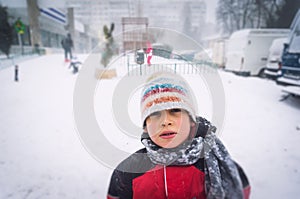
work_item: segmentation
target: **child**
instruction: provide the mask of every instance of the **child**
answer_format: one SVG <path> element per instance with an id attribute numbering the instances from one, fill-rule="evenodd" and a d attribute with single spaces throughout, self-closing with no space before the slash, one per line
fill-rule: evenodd
<path id="1" fill-rule="evenodd" d="M 141 137 L 141 142 L 146 147 L 138 151 L 120 163 L 113 173 L 111 179 L 107 197 L 109 199 L 121 198 L 132 199 L 147 199 L 151 198 L 160 199 L 188 199 L 221 198 L 238 199 L 249 198 L 250 192 L 250 186 L 246 176 L 240 166 L 233 161 L 222 143 L 215 135 L 216 128 L 210 122 L 203 118 L 196 116 L 196 107 L 192 97 L 192 92 L 187 83 L 178 75 L 166 72 L 153 74 L 148 80 L 143 89 L 141 103 L 141 111 L 143 127 L 144 132 Z"/>
<path id="2" fill-rule="evenodd" d="M 151 43 L 148 41 L 147 44 L 147 51 L 146 49 L 147 57 L 147 63 L 149 67 L 151 64 L 151 62 L 153 50 Z"/>

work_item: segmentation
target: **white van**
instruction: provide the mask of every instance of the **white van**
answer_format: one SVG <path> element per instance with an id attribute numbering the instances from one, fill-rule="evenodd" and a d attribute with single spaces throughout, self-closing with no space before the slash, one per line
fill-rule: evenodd
<path id="1" fill-rule="evenodd" d="M 287 37 L 282 38 L 274 39 L 269 50 L 269 54 L 267 63 L 266 68 L 264 71 L 265 75 L 268 77 L 273 78 L 277 78 L 278 74 L 279 69 L 280 71 L 281 65 L 281 59 L 284 47 L 284 43 L 287 43 Z"/>
<path id="2" fill-rule="evenodd" d="M 273 40 L 277 38 L 283 37 L 287 37 L 290 31 L 289 29 L 245 29 L 234 32 L 229 39 L 228 44 L 226 55 L 226 64 L 225 69 L 239 74 L 250 75 L 262 75 L 267 63 L 269 49 Z"/>

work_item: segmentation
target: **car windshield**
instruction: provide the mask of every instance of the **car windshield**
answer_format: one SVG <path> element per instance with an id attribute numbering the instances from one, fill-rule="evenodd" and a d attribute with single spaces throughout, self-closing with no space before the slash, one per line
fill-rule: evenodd
<path id="1" fill-rule="evenodd" d="M 298 23 L 294 33 L 291 39 L 290 45 L 289 52 L 294 53 L 300 53 L 300 23 L 299 23 Z M 300 22 L 300 20 L 298 21 Z"/>

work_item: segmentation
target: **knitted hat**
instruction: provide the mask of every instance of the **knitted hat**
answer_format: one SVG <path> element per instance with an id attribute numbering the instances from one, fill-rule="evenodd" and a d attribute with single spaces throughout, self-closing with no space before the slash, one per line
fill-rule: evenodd
<path id="1" fill-rule="evenodd" d="M 142 91 L 141 102 L 141 116 L 142 124 L 145 125 L 145 119 L 151 114 L 155 112 L 164 110 L 169 109 L 178 108 L 186 110 L 189 114 L 193 121 L 196 121 L 196 105 L 193 99 L 192 95 L 192 91 L 187 82 L 180 76 L 173 73 L 167 72 L 158 72 L 160 73 L 155 73 L 149 77 Z"/>

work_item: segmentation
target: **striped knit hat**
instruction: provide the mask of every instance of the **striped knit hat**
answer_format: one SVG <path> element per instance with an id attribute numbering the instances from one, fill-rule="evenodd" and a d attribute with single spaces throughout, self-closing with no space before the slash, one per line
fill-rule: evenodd
<path id="1" fill-rule="evenodd" d="M 151 114 L 155 112 L 164 110 L 169 109 L 178 108 L 186 110 L 189 114 L 193 121 L 196 121 L 196 105 L 193 99 L 192 93 L 191 89 L 186 81 L 180 76 L 173 73 L 167 72 L 158 72 L 160 73 L 155 73 L 149 77 L 142 91 L 141 104 L 141 119 L 144 126 L 145 126 L 145 119 Z"/>

